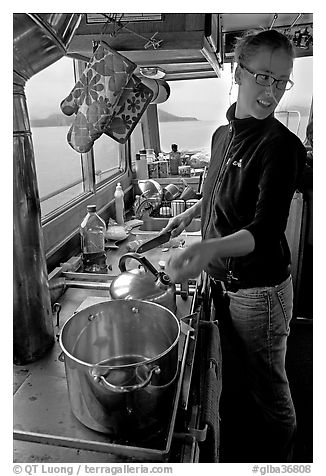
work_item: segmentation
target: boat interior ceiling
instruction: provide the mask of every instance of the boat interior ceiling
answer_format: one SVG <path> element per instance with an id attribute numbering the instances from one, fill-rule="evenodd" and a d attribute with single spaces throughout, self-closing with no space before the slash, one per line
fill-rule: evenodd
<path id="1" fill-rule="evenodd" d="M 108 45 L 134 62 L 137 66 L 135 74 L 141 77 L 141 68 L 148 67 L 156 80 L 155 72 L 163 70 L 165 80 L 196 79 L 220 76 L 224 63 L 231 62 L 233 58 L 232 51 L 235 38 L 245 30 L 261 28 L 265 29 L 274 28 L 286 33 L 296 40 L 297 57 L 312 55 L 313 19 L 312 13 L 247 13 L 202 13 L 198 14 L 184 13 L 153 13 L 137 14 L 85 13 L 67 51 L 68 56 L 88 60 L 92 55 L 97 41 L 105 41 Z"/>

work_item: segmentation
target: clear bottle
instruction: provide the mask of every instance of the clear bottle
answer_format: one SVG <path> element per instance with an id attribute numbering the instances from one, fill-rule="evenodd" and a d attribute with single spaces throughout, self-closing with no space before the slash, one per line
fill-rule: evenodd
<path id="1" fill-rule="evenodd" d="M 143 180 L 148 178 L 148 172 L 147 161 L 146 156 L 141 157 L 141 154 L 136 154 L 135 168 L 136 170 L 136 176 L 138 180 Z"/>
<path id="2" fill-rule="evenodd" d="M 87 213 L 80 226 L 81 244 L 83 267 L 83 272 L 96 273 L 106 273 L 107 271 L 106 255 L 105 250 L 105 236 L 106 226 L 104 221 L 96 212 L 96 205 L 87 205 Z"/>
<path id="3" fill-rule="evenodd" d="M 120 183 L 117 183 L 116 188 L 114 195 L 115 200 L 116 220 L 117 224 L 122 225 L 124 224 L 124 193 Z"/>
<path id="4" fill-rule="evenodd" d="M 146 158 L 148 163 L 150 163 L 155 162 L 156 158 L 156 156 L 154 150 L 155 149 L 146 149 Z"/>

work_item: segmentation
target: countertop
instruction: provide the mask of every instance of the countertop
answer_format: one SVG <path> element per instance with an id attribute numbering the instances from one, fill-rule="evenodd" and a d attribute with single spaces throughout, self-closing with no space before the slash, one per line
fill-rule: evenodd
<path id="1" fill-rule="evenodd" d="M 170 242 L 174 242 L 173 247 L 168 244 L 163 244 L 151 250 L 147 251 L 144 255 L 156 268 L 159 268 L 159 262 L 166 262 L 169 257 L 179 252 L 182 248 L 190 245 L 200 240 L 201 238 L 200 232 L 194 232 L 190 233 L 184 232 Z M 128 245 L 133 241 L 137 240 L 146 241 L 152 238 L 158 234 L 158 232 L 153 232 L 139 231 L 139 227 L 131 230 L 127 239 L 115 243 L 120 247 L 117 249 L 108 249 L 107 254 L 107 259 L 108 265 L 111 265 L 112 269 L 109 274 L 115 275 L 120 274 L 120 270 L 118 266 L 119 260 L 122 255 L 128 252 Z M 184 245 L 180 244 L 184 241 Z"/>
<path id="2" fill-rule="evenodd" d="M 64 364 L 59 358 L 61 351 L 58 338 L 63 323 L 78 309 L 101 301 L 110 300 L 108 290 L 75 288 L 68 287 L 63 295 L 56 300 L 61 306 L 61 311 L 59 317 L 59 326 L 56 325 L 56 315 L 52 316 L 54 320 L 55 343 L 49 352 L 40 359 L 30 364 L 22 366 L 14 366 L 14 428 L 22 434 L 18 439 L 14 438 L 14 461 L 19 463 L 36 462 L 98 462 L 123 462 L 126 458 L 114 456 L 101 448 L 101 444 L 106 442 L 106 437 L 102 435 L 94 438 L 95 432 L 86 428 L 75 418 L 70 409 Z M 136 228 L 129 235 L 127 239 L 119 243 L 118 249 L 110 249 L 106 256 L 111 268 L 107 278 L 120 274 L 118 263 L 121 256 L 127 252 L 128 243 L 136 239 L 143 239 L 153 237 L 153 233 L 138 233 Z M 167 248 L 163 245 L 144 254 L 156 268 L 160 261 L 166 261 L 167 257 L 178 252 L 178 248 Z M 184 299 L 177 295 L 177 318 L 188 314 L 192 304 L 192 295 Z M 184 234 L 185 247 L 201 238 L 199 235 Z M 80 441 L 88 441 L 94 439 L 94 445 L 81 444 Z M 192 448 L 193 442 L 190 438 L 189 445 Z M 67 442 L 62 444 L 66 437 Z"/>

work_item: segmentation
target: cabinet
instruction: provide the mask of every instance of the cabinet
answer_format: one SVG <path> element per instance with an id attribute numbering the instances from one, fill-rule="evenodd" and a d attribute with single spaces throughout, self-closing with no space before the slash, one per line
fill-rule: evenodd
<path id="1" fill-rule="evenodd" d="M 313 270 L 303 266 L 304 261 L 313 259 L 308 255 L 312 249 L 312 244 L 307 246 L 307 243 L 310 239 L 310 229 L 311 225 L 308 216 L 310 210 L 307 202 L 303 197 L 302 192 L 296 192 L 293 197 L 290 208 L 289 216 L 286 231 L 286 235 L 291 253 L 292 263 L 291 265 L 294 291 L 294 310 L 293 314 L 294 318 L 299 317 L 312 317 L 312 290 L 310 297 L 306 296 L 306 291 L 305 287 L 307 282 L 312 286 L 312 273 L 310 278 L 306 275 Z M 309 301 L 305 300 L 305 296 Z"/>

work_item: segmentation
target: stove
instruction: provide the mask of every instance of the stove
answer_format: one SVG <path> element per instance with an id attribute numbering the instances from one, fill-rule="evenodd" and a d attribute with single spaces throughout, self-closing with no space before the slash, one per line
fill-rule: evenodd
<path id="1" fill-rule="evenodd" d="M 60 360 L 61 350 L 57 341 L 50 353 L 39 361 L 28 366 L 28 374 L 16 392 L 14 398 L 14 441 L 51 445 L 52 447 L 73 448 L 77 450 L 105 453 L 107 462 L 127 461 L 152 462 L 160 461 L 193 462 L 197 459 L 197 439 L 196 432 L 189 432 L 183 418 L 189 410 L 190 393 L 195 357 L 199 317 L 199 313 L 195 312 L 197 292 L 197 284 L 192 290 L 192 296 L 177 295 L 177 317 L 180 321 L 181 329 L 178 351 L 178 376 L 174 391 L 170 413 L 163 428 L 147 437 L 137 441 L 115 440 L 109 435 L 97 432 L 86 427 L 76 419 L 71 410 L 64 368 L 64 364 Z M 110 283 L 107 276 L 105 283 L 97 281 L 95 276 L 90 283 L 84 275 L 80 279 L 71 273 L 60 273 L 66 278 L 65 291 L 54 307 L 56 311 L 55 321 L 58 336 L 63 322 L 75 312 L 91 305 L 111 299 L 107 291 Z"/>

